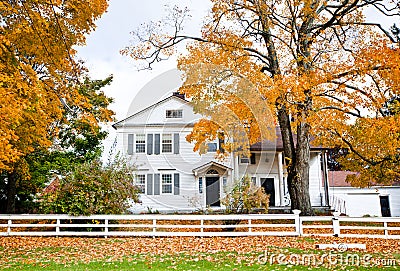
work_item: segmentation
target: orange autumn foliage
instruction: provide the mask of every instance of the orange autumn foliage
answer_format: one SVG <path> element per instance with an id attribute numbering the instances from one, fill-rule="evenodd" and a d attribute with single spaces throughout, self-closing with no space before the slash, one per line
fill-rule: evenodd
<path id="1" fill-rule="evenodd" d="M 184 72 L 185 83 L 180 90 L 190 97 L 195 111 L 206 116 L 194 129 L 188 139 L 196 143 L 196 151 L 208 140 L 215 138 L 217 133 L 223 132 L 232 146 L 230 150 L 236 152 L 247 151 L 253 142 L 273 139 L 272 127 L 278 124 L 282 136 L 285 162 L 292 208 L 301 210 L 303 215 L 311 215 L 312 210 L 308 191 L 311 137 L 316 139 L 316 143 L 328 147 L 338 146 L 357 149 L 358 159 L 374 156 L 376 152 L 363 153 L 363 144 L 374 144 L 389 160 L 390 152 L 385 153 L 386 145 L 377 137 L 390 138 L 394 147 L 399 145 L 399 137 L 377 133 L 376 140 L 369 142 L 358 136 L 349 137 L 354 131 L 369 126 L 359 124 L 372 122 L 396 130 L 391 120 L 381 112 L 387 101 L 400 94 L 398 86 L 399 62 L 398 45 L 395 38 L 379 23 L 369 21 L 364 15 L 365 9 L 374 9 L 386 17 L 399 18 L 398 7 L 394 2 L 381 0 L 373 1 L 360 0 L 340 1 L 305 1 L 291 0 L 282 2 L 254 0 L 233 1 L 229 0 L 212 0 L 212 8 L 199 36 L 187 35 L 182 28 L 188 11 L 175 8 L 168 20 L 144 31 L 133 31 L 138 43 L 124 49 L 123 53 L 145 63 L 148 67 L 170 55 L 180 42 L 187 41 L 187 53 L 180 56 L 177 66 Z M 373 172 L 362 172 L 376 179 Z M 392 179 L 392 175 L 386 174 L 387 179 Z M 172 33 L 167 35 L 169 25 Z"/>
<path id="2" fill-rule="evenodd" d="M 88 101 L 78 92 L 79 86 L 78 82 L 84 67 L 73 59 L 76 52 L 73 46 L 85 44 L 85 36 L 95 28 L 94 21 L 100 17 L 106 10 L 108 5 L 106 0 L 76 1 L 72 0 L 66 1 L 55 0 L 51 1 L 36 0 L 34 1 L 1 1 L 0 6 L 0 13 L 2 17 L 2 22 L 0 26 L 0 151 L 0 170 L 11 171 L 22 157 L 31 152 L 38 146 L 46 147 L 52 144 L 50 139 L 57 131 L 53 125 L 56 120 L 60 119 L 64 110 L 69 110 L 68 106 L 90 107 Z"/>

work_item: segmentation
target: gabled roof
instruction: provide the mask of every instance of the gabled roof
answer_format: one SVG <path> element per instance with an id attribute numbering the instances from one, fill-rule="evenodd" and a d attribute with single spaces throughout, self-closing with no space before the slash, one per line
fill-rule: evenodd
<path id="1" fill-rule="evenodd" d="M 227 166 L 220 163 L 218 163 L 214 161 L 211 161 L 207 163 L 192 170 L 193 172 L 197 172 L 210 168 L 214 166 L 218 168 L 220 168 L 226 171 L 227 170 L 232 170 L 232 168 Z"/>
<path id="2" fill-rule="evenodd" d="M 331 187 L 353 187 L 350 183 L 346 182 L 346 180 L 347 176 L 352 175 L 359 175 L 359 173 L 358 172 L 346 171 L 328 171 L 328 175 L 329 185 Z M 372 186 L 387 187 L 396 187 L 400 186 L 400 182 L 394 182 L 394 183 L 390 185 L 386 185 L 378 184 Z"/>
<path id="3" fill-rule="evenodd" d="M 133 114 L 126 118 L 113 124 L 112 126 L 115 130 L 116 129 L 123 126 L 124 123 L 133 118 L 148 111 L 149 111 L 154 108 L 161 104 L 173 99 L 177 100 L 185 104 L 189 104 L 189 101 L 184 98 L 184 96 L 178 93 L 174 92 L 172 95 L 162 100 L 143 109 L 138 112 Z"/>
<path id="4" fill-rule="evenodd" d="M 352 175 L 359 175 L 359 173 L 350 171 L 328 171 L 328 175 L 329 185 L 331 187 L 352 187 L 350 183 L 346 182 L 346 180 L 347 176 Z"/>
<path id="5" fill-rule="evenodd" d="M 275 130 L 276 136 L 276 140 L 263 140 L 265 141 L 255 143 L 250 146 L 250 151 L 273 151 L 278 150 L 283 151 L 283 142 L 280 130 L 279 126 L 278 128 L 277 126 Z M 310 144 L 310 147 L 312 151 L 322 150 L 326 149 L 328 149 L 321 146 L 318 146 Z M 295 145 L 297 142 L 297 135 L 293 134 Z"/>

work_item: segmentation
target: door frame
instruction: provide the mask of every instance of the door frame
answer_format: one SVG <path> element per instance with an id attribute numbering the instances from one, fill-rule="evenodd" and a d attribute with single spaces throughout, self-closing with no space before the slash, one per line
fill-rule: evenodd
<path id="1" fill-rule="evenodd" d="M 283 204 L 283 196 L 284 196 L 281 191 L 281 189 L 279 175 L 277 174 L 271 173 L 273 174 L 258 174 L 250 175 L 248 176 L 255 177 L 256 177 L 256 184 L 258 187 L 262 187 L 261 182 L 261 178 L 269 178 L 274 179 L 274 185 L 275 195 L 274 193 L 275 199 L 275 205 L 273 206 L 282 206 Z"/>
<path id="2" fill-rule="evenodd" d="M 279 187 L 276 182 L 277 182 L 277 178 L 274 177 L 276 176 L 267 175 L 269 176 L 260 176 L 259 181 L 259 186 L 262 187 L 263 187 L 262 182 L 261 184 L 261 179 L 272 179 L 273 186 L 274 192 L 274 205 L 269 204 L 270 208 L 272 205 L 272 207 L 279 206 L 280 201 L 279 196 L 279 190 L 278 192 Z M 265 188 L 264 189 L 265 191 Z"/>
<path id="3" fill-rule="evenodd" d="M 205 191 L 205 198 L 204 196 L 205 207 L 221 207 L 221 201 L 220 203 L 221 193 L 221 178 L 219 175 L 215 174 L 212 175 L 207 175 L 204 177 L 205 181 L 204 189 Z M 215 183 L 217 183 L 218 191 L 218 198 L 217 205 L 215 205 L 207 204 L 208 195 L 207 190 L 207 186 L 208 188 L 207 181 L 211 178 L 215 179 L 215 181 L 210 185 L 215 185 Z"/>
<path id="4" fill-rule="evenodd" d="M 380 205 L 381 213 L 382 217 L 391 217 L 390 199 L 389 195 L 379 195 Z M 386 215 L 384 215 L 382 204 L 382 198 L 386 198 L 387 199 L 387 203 L 388 205 L 387 210 L 388 216 Z"/>

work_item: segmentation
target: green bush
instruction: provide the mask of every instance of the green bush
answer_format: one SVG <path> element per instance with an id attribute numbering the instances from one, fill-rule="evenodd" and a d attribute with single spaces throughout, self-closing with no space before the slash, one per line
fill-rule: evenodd
<path id="1" fill-rule="evenodd" d="M 129 206 L 128 199 L 138 202 L 138 190 L 134 183 L 133 175 L 135 168 L 129 165 L 126 160 L 117 157 L 114 162 L 104 167 L 101 162 L 97 160 L 78 165 L 74 169 L 69 175 L 59 180 L 59 183 L 53 191 L 48 192 L 40 197 L 40 208 L 42 212 L 47 213 L 65 214 L 74 215 L 113 214 L 119 214 L 126 213 Z"/>

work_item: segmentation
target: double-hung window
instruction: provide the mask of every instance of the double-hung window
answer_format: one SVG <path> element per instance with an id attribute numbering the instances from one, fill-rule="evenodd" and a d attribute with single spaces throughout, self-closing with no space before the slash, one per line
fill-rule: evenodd
<path id="1" fill-rule="evenodd" d="M 162 194 L 172 194 L 173 191 L 173 187 L 172 174 L 162 174 L 162 184 L 161 182 L 162 187 L 161 188 Z"/>
<path id="2" fill-rule="evenodd" d="M 162 137 L 162 153 L 172 153 L 173 148 L 172 139 L 172 134 L 163 134 Z"/>
<path id="3" fill-rule="evenodd" d="M 183 112 L 180 108 L 179 110 L 166 110 L 166 118 L 169 119 L 178 118 L 182 118 L 183 114 Z"/>
<path id="4" fill-rule="evenodd" d="M 135 184 L 138 189 L 140 194 L 144 194 L 145 193 L 146 183 L 146 175 L 142 174 L 139 174 L 135 176 Z"/>
<path id="5" fill-rule="evenodd" d="M 145 134 L 136 134 L 136 139 L 135 143 L 136 147 L 136 153 L 145 153 L 145 148 L 146 144 L 145 139 Z"/>

